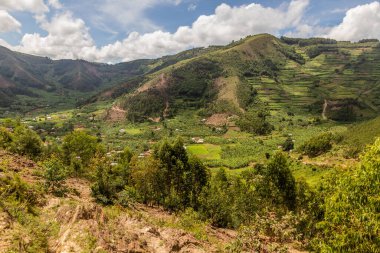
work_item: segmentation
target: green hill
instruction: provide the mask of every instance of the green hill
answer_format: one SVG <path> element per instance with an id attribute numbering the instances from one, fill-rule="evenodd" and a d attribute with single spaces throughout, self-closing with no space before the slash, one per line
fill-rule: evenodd
<path id="1" fill-rule="evenodd" d="M 189 59 L 182 60 L 169 66 L 147 74 L 142 78 L 132 82 L 135 89 L 130 89 L 120 97 L 119 102 L 128 113 L 128 118 L 132 120 L 141 120 L 151 117 L 165 117 L 176 114 L 179 109 L 205 109 L 209 113 L 239 113 L 254 105 L 259 105 L 273 111 L 281 111 L 302 114 L 309 114 L 339 121 L 352 121 L 356 119 L 373 117 L 377 115 L 380 103 L 379 97 L 380 87 L 378 82 L 380 71 L 380 50 L 379 43 L 375 41 L 359 43 L 339 42 L 327 39 L 293 39 L 283 38 L 279 39 L 271 35 L 264 34 L 248 37 L 224 47 L 214 48 L 208 52 L 204 52 Z"/>
<path id="2" fill-rule="evenodd" d="M 353 121 L 377 116 L 380 104 L 380 83 L 378 82 L 380 73 L 380 51 L 379 42 L 370 40 L 358 43 L 342 42 L 322 38 L 307 39 L 277 38 L 267 34 L 260 34 L 243 39 L 225 46 L 213 46 L 188 50 L 172 56 L 167 56 L 154 60 L 140 60 L 112 65 L 93 63 L 80 60 L 63 60 L 55 61 L 45 58 L 16 53 L 4 48 L 0 48 L 0 99 L 3 110 L 25 112 L 40 108 L 69 108 L 102 100 L 114 102 L 128 113 L 126 117 L 133 121 L 143 121 L 149 118 L 161 118 L 173 116 L 183 109 L 196 110 L 206 116 L 220 113 L 239 114 L 252 108 L 332 119 L 338 121 Z"/>
<path id="3" fill-rule="evenodd" d="M 4 47 L 0 47 L 0 110 L 4 111 L 19 112 L 26 112 L 41 108 L 51 108 L 55 110 L 66 108 L 72 108 L 88 99 L 103 90 L 118 85 L 123 84 L 130 79 L 153 71 L 153 72 L 182 60 L 193 57 L 205 51 L 210 51 L 211 48 L 205 49 L 199 48 L 182 52 L 174 56 L 167 56 L 153 60 L 139 60 L 111 65 L 107 64 L 95 63 L 88 62 L 81 60 L 59 60 L 55 61 L 45 57 L 40 57 L 14 52 Z M 119 94 L 127 91 L 120 89 Z"/>

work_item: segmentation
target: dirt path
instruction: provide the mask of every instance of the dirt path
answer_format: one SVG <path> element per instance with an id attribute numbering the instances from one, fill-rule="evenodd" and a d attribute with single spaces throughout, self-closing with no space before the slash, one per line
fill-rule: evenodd
<path id="1" fill-rule="evenodd" d="M 328 106 L 328 103 L 326 99 L 325 98 L 323 106 L 322 119 L 325 120 L 327 119 L 326 115 L 326 111 Z"/>

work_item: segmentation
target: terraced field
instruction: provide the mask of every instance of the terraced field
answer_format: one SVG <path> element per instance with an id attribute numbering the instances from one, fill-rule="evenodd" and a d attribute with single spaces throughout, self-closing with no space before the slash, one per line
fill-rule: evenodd
<path id="1" fill-rule="evenodd" d="M 247 80 L 258 92 L 260 100 L 268 105 L 271 110 L 279 110 L 283 109 L 293 111 L 297 113 L 321 113 L 323 104 L 325 100 L 333 101 L 349 99 L 356 102 L 358 114 L 364 117 L 369 117 L 378 112 L 380 104 L 380 48 L 377 43 L 361 43 L 353 44 L 344 42 L 340 42 L 335 45 L 324 45 L 324 51 L 319 55 L 313 58 L 308 57 L 306 53 L 309 47 L 296 47 L 296 52 L 303 56 L 306 61 L 303 65 L 291 60 L 287 60 L 285 64 L 279 69 L 277 77 L 262 76 L 246 78 Z"/>

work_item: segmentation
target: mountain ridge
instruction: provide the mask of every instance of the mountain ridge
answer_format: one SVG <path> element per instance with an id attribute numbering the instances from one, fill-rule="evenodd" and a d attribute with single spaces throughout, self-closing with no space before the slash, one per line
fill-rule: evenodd
<path id="1" fill-rule="evenodd" d="M 46 103 L 47 108 L 52 100 L 52 108 L 70 98 L 74 99 L 67 104 L 72 107 L 102 101 L 115 105 L 126 111 L 126 118 L 132 121 L 142 121 L 152 118 L 165 118 L 176 114 L 178 110 L 187 109 L 202 110 L 210 114 L 218 113 L 241 114 L 252 106 L 272 110 L 295 111 L 328 118 L 340 121 L 353 120 L 358 117 L 368 118 L 376 116 L 380 105 L 376 95 L 380 93 L 380 89 L 376 78 L 380 73 L 380 52 L 378 40 L 364 40 L 358 43 L 342 42 L 321 38 L 312 38 L 306 39 L 282 37 L 278 38 L 269 34 L 259 34 L 244 38 L 225 46 L 211 46 L 207 48 L 195 48 L 173 55 L 151 60 L 140 60 L 112 65 L 88 62 L 81 60 L 51 60 L 45 57 L 37 57 L 14 52 L 4 48 L 0 51 L 0 94 L 2 105 L 14 112 Z M 24 106 L 13 106 L 16 102 Z M 325 101 L 328 105 L 323 112 Z"/>

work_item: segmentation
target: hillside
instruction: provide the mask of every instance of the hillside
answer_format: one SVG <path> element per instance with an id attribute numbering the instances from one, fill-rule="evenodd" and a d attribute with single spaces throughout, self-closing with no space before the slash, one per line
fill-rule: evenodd
<path id="1" fill-rule="evenodd" d="M 82 103 L 95 94 L 103 90 L 117 85 L 124 84 L 126 80 L 137 77 L 149 72 L 153 72 L 182 60 L 193 57 L 206 51 L 211 50 L 199 48 L 183 52 L 173 56 L 167 56 L 154 60 L 138 60 L 130 62 L 111 65 L 109 64 L 93 63 L 80 60 L 52 60 L 48 58 L 40 57 L 14 52 L 4 47 L 0 47 L 0 110 L 20 113 L 32 111 L 36 109 L 48 109 L 53 112 L 62 109 L 74 108 L 77 105 Z M 119 94 L 128 91 L 128 89 L 119 89 Z"/>
<path id="2" fill-rule="evenodd" d="M 189 109 L 205 111 L 207 116 L 220 113 L 239 114 L 252 107 L 275 111 L 308 115 L 340 121 L 351 121 L 377 116 L 380 104 L 378 76 L 380 72 L 380 49 L 378 41 L 364 41 L 360 43 L 340 42 L 327 39 L 305 39 L 277 38 L 266 33 L 245 38 L 225 46 L 211 46 L 207 48 L 198 48 L 153 60 L 140 60 L 112 65 L 86 62 L 82 60 L 62 60 L 54 61 L 47 58 L 39 57 L 13 52 L 5 48 L 0 48 L 0 105 L 4 111 L 25 112 L 43 108 L 55 111 L 104 100 L 111 104 L 116 99 L 116 105 L 127 112 L 126 118 L 135 122 L 172 116 L 177 114 L 179 110 Z"/>
<path id="3" fill-rule="evenodd" d="M 128 112 L 127 117 L 131 120 L 144 120 L 148 118 L 167 117 L 182 109 L 204 109 L 209 115 L 219 113 L 237 114 L 244 111 L 254 104 L 269 110 L 311 115 L 341 121 L 352 121 L 356 119 L 373 117 L 377 115 L 380 104 L 378 99 L 380 90 L 378 79 L 380 71 L 380 50 L 379 43 L 375 41 L 357 43 L 341 42 L 325 39 L 293 39 L 285 38 L 279 39 L 267 34 L 246 37 L 225 47 L 219 47 L 192 58 L 180 61 L 168 67 L 150 72 L 142 78 L 131 82 L 136 89 L 129 89 L 122 95 L 117 87 L 107 93 L 107 97 L 120 97 L 118 104 Z M 104 94 L 100 94 L 96 99 L 105 98 Z"/>
<path id="4" fill-rule="evenodd" d="M 6 188 L 7 192 L 1 192 L 2 200 L 0 200 L 0 252 L 14 252 L 20 248 L 24 252 L 42 252 L 38 250 L 48 249 L 55 252 L 194 252 L 216 252 L 236 238 L 237 233 L 232 230 L 208 227 L 203 227 L 202 235 L 209 237 L 213 243 L 203 240 L 189 231 L 185 231 L 178 216 L 172 215 L 160 208 L 154 208 L 138 204 L 130 208 L 114 207 L 108 207 L 98 204 L 91 195 L 90 181 L 73 177 L 63 182 L 66 190 L 64 196 L 58 196 L 41 191 L 44 181 L 41 168 L 34 162 L 24 157 L 8 153 L 0 150 L 0 160 L 8 162 L 0 164 L 0 189 Z M 17 194 L 21 196 L 28 194 L 29 200 L 16 200 L 12 201 L 13 187 L 20 187 Z M 16 211 L 16 203 L 27 206 Z M 32 196 L 38 199 L 31 200 Z M 18 213 L 24 217 L 18 217 Z"/>
<path id="5" fill-rule="evenodd" d="M 2 109 L 21 114 L 0 114 L 0 252 L 282 252 L 378 252 L 380 222 L 378 213 L 379 185 L 380 124 L 378 86 L 380 52 L 378 41 L 370 40 L 353 43 L 317 38 L 310 39 L 278 38 L 266 34 L 248 37 L 223 47 L 197 48 L 154 60 L 145 60 L 109 65 L 67 60 L 56 61 L 7 51 L 6 61 L 13 64 L 3 90 L 15 93 L 3 96 L 14 103 Z M 19 87 L 28 94 L 22 94 L 13 87 Z"/>

